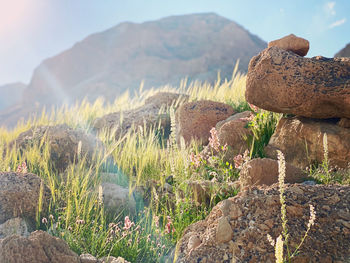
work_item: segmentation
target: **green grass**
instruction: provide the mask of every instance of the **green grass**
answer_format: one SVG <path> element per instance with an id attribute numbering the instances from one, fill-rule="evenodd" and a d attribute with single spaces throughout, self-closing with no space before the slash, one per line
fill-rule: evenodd
<path id="1" fill-rule="evenodd" d="M 121 256 L 132 262 L 162 262 L 173 248 L 185 229 L 191 224 L 205 218 L 218 202 L 238 193 L 238 189 L 231 186 L 239 177 L 239 171 L 234 168 L 231 163 L 223 161 L 224 150 L 221 146 L 219 155 L 200 156 L 201 147 L 194 142 L 189 145 L 182 144 L 176 145 L 174 137 L 174 121 L 169 139 L 155 127 L 135 131 L 131 130 L 122 138 L 115 138 L 113 131 L 106 130 L 100 133 L 99 137 L 106 147 L 106 152 L 96 152 L 94 161 L 88 165 L 84 157 L 77 157 L 77 162 L 70 165 L 63 175 L 54 170 L 50 161 L 50 148 L 45 138 L 29 147 L 23 152 L 8 146 L 20 133 L 34 126 L 45 125 L 53 125 L 65 123 L 71 127 L 91 131 L 91 124 L 95 118 L 120 110 L 124 111 L 143 105 L 145 99 L 160 91 L 166 91 L 189 94 L 190 101 L 208 99 L 229 104 L 238 112 L 251 110 L 244 98 L 246 76 L 237 73 L 237 66 L 231 80 L 221 80 L 219 75 L 216 84 L 196 82 L 188 83 L 184 80 L 178 88 L 167 87 L 145 91 L 141 89 L 132 97 L 127 92 L 113 103 L 105 103 L 101 98 L 92 103 L 84 101 L 71 107 L 64 106 L 58 109 L 53 109 L 50 114 L 45 111 L 39 116 L 18 124 L 12 131 L 0 127 L 0 151 L 4 153 L 0 158 L 0 171 L 15 171 L 18 165 L 25 161 L 29 171 L 41 177 L 50 190 L 51 198 L 48 212 L 37 210 L 37 228 L 45 230 L 65 240 L 72 249 L 79 254 L 88 253 L 98 257 L 107 256 Z M 129 215 L 126 210 L 116 216 L 107 215 L 99 194 L 100 184 L 105 181 L 111 182 L 130 187 L 130 192 L 137 192 L 142 187 L 146 188 L 145 194 L 151 202 L 147 207 L 143 206 L 141 192 L 137 195 L 138 201 L 136 215 Z M 253 136 L 247 139 L 251 149 L 251 157 L 264 157 L 263 149 L 273 133 L 280 115 L 260 110 L 249 125 L 253 132 Z M 193 191 L 187 181 L 205 180 L 212 183 L 206 202 L 196 202 Z M 134 224 L 128 229 L 123 229 L 127 215 Z M 116 173 L 114 178 L 105 178 L 106 171 Z M 167 107 L 166 112 L 173 118 L 173 110 Z M 198 158 L 198 163 L 193 163 L 193 157 Z M 112 156 L 115 162 L 110 162 Z"/>

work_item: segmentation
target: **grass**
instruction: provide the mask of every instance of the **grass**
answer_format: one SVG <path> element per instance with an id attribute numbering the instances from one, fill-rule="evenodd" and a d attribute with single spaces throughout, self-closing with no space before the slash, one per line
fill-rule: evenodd
<path id="1" fill-rule="evenodd" d="M 64 124 L 90 132 L 93 119 L 115 111 L 124 111 L 143 105 L 145 99 L 160 91 L 166 91 L 189 94 L 190 101 L 208 99 L 229 104 L 238 112 L 252 109 L 244 98 L 246 77 L 237 72 L 236 66 L 231 80 L 221 80 L 219 75 L 216 84 L 194 82 L 187 84 L 185 79 L 178 88 L 166 87 L 144 91 L 141 87 L 134 97 L 126 93 L 111 103 L 107 103 L 100 99 L 91 104 L 85 100 L 70 107 L 65 106 L 51 110 L 49 114 L 45 109 L 41 115 L 19 124 L 11 131 L 0 127 L 0 151 L 4 153 L 0 158 L 0 171 L 15 171 L 19 165 L 25 162 L 29 171 L 41 177 L 50 190 L 51 198 L 48 212 L 38 209 L 37 218 L 37 227 L 65 240 L 72 249 L 79 254 L 89 253 L 97 257 L 110 256 L 121 256 L 132 262 L 164 262 L 187 226 L 205 218 L 216 204 L 220 201 L 237 194 L 239 190 L 233 183 L 239 178 L 239 171 L 235 167 L 233 162 L 224 162 L 222 157 L 227 149 L 222 145 L 213 145 L 206 157 L 200 154 L 202 147 L 194 142 L 189 145 L 175 143 L 174 109 L 170 108 L 165 109 L 172 119 L 172 129 L 169 138 L 156 127 L 131 130 L 122 137 L 116 139 L 112 131 L 100 132 L 99 137 L 107 149 L 104 153 L 97 151 L 93 160 L 88 164 L 84 156 L 76 156 L 76 162 L 71 164 L 63 175 L 55 170 L 50 161 L 50 148 L 45 137 L 23 151 L 8 146 L 20 133 L 36 126 Z M 137 210 L 134 215 L 124 211 L 117 215 L 108 215 L 104 208 L 101 193 L 101 183 L 107 181 L 130 187 L 130 193 L 134 192 L 137 203 Z M 246 139 L 250 146 L 250 158 L 264 157 L 263 148 L 268 142 L 280 117 L 279 114 L 259 110 L 249 125 L 253 132 L 253 136 Z M 197 199 L 195 191 L 189 181 L 203 181 L 208 183 L 210 187 L 206 191 L 205 201 Z M 106 173 L 113 173 L 114 177 L 105 178 Z M 143 203 L 144 199 L 149 200 L 147 207 Z M 215 142 L 215 131 L 211 139 Z"/>

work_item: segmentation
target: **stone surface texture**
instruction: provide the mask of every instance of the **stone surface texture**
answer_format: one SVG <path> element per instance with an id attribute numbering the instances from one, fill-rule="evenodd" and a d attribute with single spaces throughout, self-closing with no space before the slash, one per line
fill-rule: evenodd
<path id="1" fill-rule="evenodd" d="M 63 125 L 51 126 L 44 126 L 34 127 L 20 134 L 11 144 L 12 147 L 14 145 L 22 151 L 34 144 L 39 144 L 44 138 L 50 147 L 50 159 L 58 171 L 62 172 L 67 168 L 69 164 L 78 160 L 78 147 L 80 141 L 81 143 L 81 149 L 80 156 L 86 158 L 88 164 L 90 163 L 97 148 L 102 148 L 102 144 L 95 136 L 88 134 L 81 130 L 77 130 L 73 129 L 64 123 Z"/>
<path id="2" fill-rule="evenodd" d="M 185 103 L 179 107 L 176 113 L 176 124 L 177 139 L 179 143 L 182 136 L 187 144 L 193 139 L 200 142 L 204 145 L 208 144 L 208 140 L 210 136 L 210 132 L 211 128 L 215 127 L 218 122 L 226 119 L 234 113 L 233 108 L 229 105 L 223 103 L 206 100 L 200 100 L 202 101 L 197 101 Z"/>
<path id="3" fill-rule="evenodd" d="M 278 174 L 279 176 L 278 167 L 278 161 L 273 159 L 265 158 L 256 158 L 251 160 L 244 164 L 241 171 L 240 176 L 241 189 L 247 187 L 262 185 L 271 185 L 278 182 Z M 301 169 L 294 166 L 286 162 L 285 181 L 287 183 L 298 183 L 302 182 L 307 179 L 307 175 Z"/>
<path id="4" fill-rule="evenodd" d="M 64 241 L 56 237 L 54 237 L 43 231 L 35 231 L 28 237 L 22 237 L 15 235 L 10 236 L 0 240 L 0 262 L 9 263 L 61 263 L 65 262 L 74 263 L 80 263 L 79 257 L 74 253 Z"/>
<path id="5" fill-rule="evenodd" d="M 319 120 L 300 117 L 292 117 L 290 118 L 282 118 L 279 122 L 274 133 L 265 149 L 266 156 L 273 159 L 276 159 L 276 150 L 278 149 L 282 151 L 285 156 L 286 162 L 302 169 L 313 163 L 322 163 L 324 159 L 324 135 L 327 134 L 328 159 L 330 166 L 342 168 L 347 168 L 350 161 L 350 129 L 339 127 L 341 126 L 336 125 L 336 120 Z"/>
<path id="6" fill-rule="evenodd" d="M 268 48 L 275 46 L 276 47 L 283 49 L 287 51 L 292 51 L 292 52 L 301 56 L 305 56 L 308 53 L 309 49 L 309 41 L 303 38 L 298 37 L 293 34 L 284 37 L 280 39 L 272 41 L 268 43 Z"/>
<path id="7" fill-rule="evenodd" d="M 12 172 L 0 172 L 0 224 L 1 224 L 10 219 L 18 217 L 25 219 L 27 223 L 33 226 L 35 225 L 35 219 L 38 206 L 41 184 L 43 189 L 42 208 L 42 212 L 47 209 L 51 195 L 48 187 L 43 184 L 41 179 L 37 175 L 26 173 L 25 174 Z"/>
<path id="8" fill-rule="evenodd" d="M 260 108 L 274 112 L 287 113 L 313 118 L 326 118 L 343 117 L 350 118 L 350 58 L 338 58 L 330 59 L 322 57 L 304 58 L 293 53 L 276 47 L 270 47 L 251 59 L 248 71 L 245 97 L 248 102 Z"/>
<path id="9" fill-rule="evenodd" d="M 170 131 L 170 116 L 166 112 L 167 106 L 176 106 L 188 100 L 188 95 L 162 92 L 154 95 L 146 99 L 146 101 L 144 105 L 135 109 L 119 112 L 111 113 L 96 119 L 92 124 L 95 130 L 99 132 L 104 129 L 108 129 L 114 132 L 117 139 L 125 135 L 130 129 L 134 129 L 138 130 L 139 127 L 156 128 L 160 128 L 164 133 L 168 134 Z"/>
<path id="10" fill-rule="evenodd" d="M 206 219 L 191 225 L 187 228 L 177 246 L 175 258 L 175 262 L 179 263 L 216 262 L 257 262 L 271 263 L 275 262 L 274 249 L 266 238 L 268 233 L 275 239 L 281 234 L 282 230 L 280 212 L 280 200 L 278 186 L 276 184 L 269 187 L 254 187 L 246 191 L 242 191 L 236 196 L 223 201 L 217 204 Z M 291 250 L 297 246 L 303 236 L 310 217 L 310 203 L 315 207 L 316 215 L 316 220 L 302 246 L 299 255 L 291 262 L 298 263 L 312 263 L 347 262 L 350 258 L 350 186 L 341 186 L 337 185 L 329 186 L 322 185 L 310 186 L 297 184 L 287 185 L 285 193 L 287 208 L 287 216 Z M 228 239 L 217 241 L 217 230 L 219 226 L 228 223 L 233 233 Z M 190 252 L 189 245 L 190 237 L 197 236 L 201 244 Z M 225 218 L 226 223 L 222 223 Z"/>

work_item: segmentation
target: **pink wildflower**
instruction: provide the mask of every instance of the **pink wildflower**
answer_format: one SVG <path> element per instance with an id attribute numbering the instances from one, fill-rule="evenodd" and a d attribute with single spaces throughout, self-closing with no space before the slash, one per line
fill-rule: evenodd
<path id="1" fill-rule="evenodd" d="M 174 227 L 173 226 L 172 221 L 170 217 L 171 216 L 167 216 L 167 222 L 165 230 L 166 235 L 167 234 L 174 233 L 175 231 Z"/>
<path id="2" fill-rule="evenodd" d="M 158 216 L 154 216 L 153 220 L 154 218 L 154 222 L 157 228 L 158 226 L 159 228 L 159 217 Z"/>
<path id="3" fill-rule="evenodd" d="M 243 156 L 240 154 L 239 154 L 235 156 L 234 159 L 235 168 L 237 169 L 241 168 L 241 167 L 243 163 Z"/>
<path id="4" fill-rule="evenodd" d="M 24 161 L 23 160 L 22 164 L 18 165 L 16 172 L 19 173 L 26 173 L 28 172 L 26 162 Z"/>
<path id="5" fill-rule="evenodd" d="M 124 228 L 122 229 L 126 230 L 130 229 L 134 224 L 129 218 L 129 216 L 126 216 L 124 222 Z"/>
<path id="6" fill-rule="evenodd" d="M 200 165 L 201 156 L 200 155 L 196 155 L 192 152 L 191 151 L 190 159 L 191 163 L 196 167 L 194 168 L 198 168 Z"/>
<path id="7" fill-rule="evenodd" d="M 254 112 L 258 112 L 259 110 L 260 109 L 256 106 L 252 104 L 248 103 L 250 107 Z"/>

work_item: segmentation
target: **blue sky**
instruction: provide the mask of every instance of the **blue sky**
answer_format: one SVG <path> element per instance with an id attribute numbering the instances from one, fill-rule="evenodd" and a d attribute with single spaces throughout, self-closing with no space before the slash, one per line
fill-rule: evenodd
<path id="1" fill-rule="evenodd" d="M 105 30 L 123 21 L 140 22 L 154 20 L 171 15 L 176 15 L 207 12 L 214 12 L 238 23 L 267 42 L 292 33 L 310 40 L 310 50 L 308 56 L 322 55 L 330 58 L 350 41 L 350 0 L 267 0 L 263 1 L 259 0 L 176 0 L 172 1 L 160 0 L 21 0 L 0 0 L 0 84 L 20 81 L 28 83 L 34 69 L 43 59 L 53 56 L 70 47 L 90 34 Z"/>

